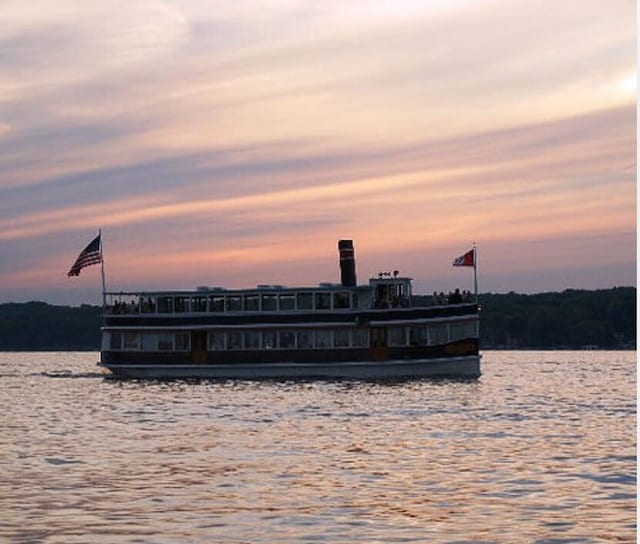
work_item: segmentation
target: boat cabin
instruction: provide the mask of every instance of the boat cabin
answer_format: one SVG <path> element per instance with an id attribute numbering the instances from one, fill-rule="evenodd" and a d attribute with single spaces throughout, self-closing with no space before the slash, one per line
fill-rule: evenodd
<path id="1" fill-rule="evenodd" d="M 369 283 L 372 289 L 373 307 L 377 309 L 405 307 L 411 306 L 411 298 L 412 294 L 411 285 L 411 278 L 398 276 L 397 269 L 393 274 L 389 273 L 380 273 L 377 278 L 370 278 Z"/>

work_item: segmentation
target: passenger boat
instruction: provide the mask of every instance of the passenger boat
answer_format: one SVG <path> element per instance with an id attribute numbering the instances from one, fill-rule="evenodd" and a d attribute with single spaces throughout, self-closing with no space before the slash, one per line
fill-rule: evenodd
<path id="1" fill-rule="evenodd" d="M 353 241 L 342 239 L 339 243 L 341 280 L 339 284 L 323 283 L 316 287 L 290 287 L 263 285 L 248 289 L 227 289 L 216 287 L 199 287 L 191 291 L 106 292 L 103 334 L 100 365 L 119 376 L 136 378 L 289 379 L 297 378 L 358 379 L 369 380 L 426 377 L 478 378 L 480 372 L 478 300 L 426 300 L 412 295 L 412 280 L 396 272 L 379 274 L 363 285 L 357 285 Z"/>

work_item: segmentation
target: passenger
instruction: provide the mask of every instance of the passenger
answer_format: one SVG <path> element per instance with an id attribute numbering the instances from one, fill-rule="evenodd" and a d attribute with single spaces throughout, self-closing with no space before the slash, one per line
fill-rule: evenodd
<path id="1" fill-rule="evenodd" d="M 459 304 L 463 302 L 462 296 L 459 289 L 457 287 L 451 297 L 451 303 L 455 304 Z"/>

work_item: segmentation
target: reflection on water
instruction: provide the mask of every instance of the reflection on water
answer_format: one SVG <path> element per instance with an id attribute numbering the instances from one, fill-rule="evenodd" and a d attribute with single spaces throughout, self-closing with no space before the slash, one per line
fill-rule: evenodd
<path id="1" fill-rule="evenodd" d="M 253 542 L 499 542 L 635 542 L 636 468 L 636 352 L 490 352 L 484 354 L 482 378 L 478 382 L 418 381 L 392 384 L 345 382 L 142 382 L 107 379 L 95 366 L 96 353 L 0 354 L 0 470 L 0 541 L 61 543 L 86 542 Z"/>

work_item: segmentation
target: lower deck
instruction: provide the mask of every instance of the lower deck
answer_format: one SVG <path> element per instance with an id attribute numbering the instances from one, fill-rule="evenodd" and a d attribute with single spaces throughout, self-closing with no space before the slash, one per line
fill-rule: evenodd
<path id="1" fill-rule="evenodd" d="M 235 317 L 228 320 L 203 323 L 191 320 L 173 320 L 171 325 L 153 320 L 132 323 L 128 320 L 108 323 L 103 329 L 101 364 L 116 374 L 151 377 L 336 377 L 355 377 L 454 376 L 475 377 L 479 376 L 478 317 L 474 307 L 466 314 L 454 307 L 454 315 L 433 314 L 430 310 L 413 309 L 394 313 L 382 312 L 374 314 L 378 319 L 363 319 L 363 315 L 353 315 L 349 321 L 334 321 L 335 315 L 323 315 L 321 321 L 294 320 L 287 316 L 276 316 L 270 321 L 238 323 Z"/>
<path id="2" fill-rule="evenodd" d="M 357 362 L 440 358 L 478 354 L 478 343 L 476 338 L 467 338 L 435 346 L 412 346 L 392 347 L 382 342 L 359 348 L 335 347 L 324 349 L 280 349 L 211 351 L 206 349 L 204 344 L 194 344 L 190 351 L 118 351 L 102 350 L 101 361 L 106 364 L 124 364 L 128 363 L 145 364 L 170 364 L 177 365 L 200 364 L 255 364 L 296 363 Z"/>

